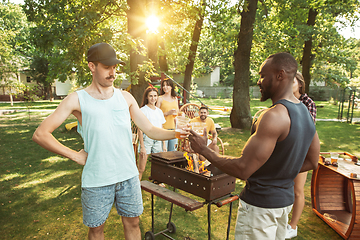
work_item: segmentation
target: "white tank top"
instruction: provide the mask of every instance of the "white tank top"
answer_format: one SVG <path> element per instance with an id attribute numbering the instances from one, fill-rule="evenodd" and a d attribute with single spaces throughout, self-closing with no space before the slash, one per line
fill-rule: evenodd
<path id="1" fill-rule="evenodd" d="M 138 175 L 132 143 L 131 120 L 128 105 L 120 90 L 114 88 L 114 94 L 110 99 L 104 100 L 95 99 L 84 90 L 77 91 L 81 109 L 82 121 L 82 125 L 78 124 L 78 133 L 82 136 L 84 143 L 84 149 L 88 154 L 87 160 L 82 172 L 82 187 L 99 187 L 113 184 L 124 181 Z"/>

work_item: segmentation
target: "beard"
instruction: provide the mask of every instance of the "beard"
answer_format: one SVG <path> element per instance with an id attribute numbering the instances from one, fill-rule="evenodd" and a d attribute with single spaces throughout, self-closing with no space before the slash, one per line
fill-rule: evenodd
<path id="1" fill-rule="evenodd" d="M 261 96 L 260 101 L 263 102 L 270 98 L 270 94 L 265 90 L 261 89 L 264 91 L 261 92 Z"/>
<path id="2" fill-rule="evenodd" d="M 207 117 L 208 116 L 202 115 L 200 117 L 201 120 L 205 120 Z"/>
<path id="3" fill-rule="evenodd" d="M 260 86 L 261 91 L 262 89 L 261 94 L 261 96 L 260 101 L 263 102 L 270 98 L 271 98 L 271 94 L 269 90 L 270 89 L 272 88 L 272 82 L 271 82 L 267 85 L 269 86 Z"/>

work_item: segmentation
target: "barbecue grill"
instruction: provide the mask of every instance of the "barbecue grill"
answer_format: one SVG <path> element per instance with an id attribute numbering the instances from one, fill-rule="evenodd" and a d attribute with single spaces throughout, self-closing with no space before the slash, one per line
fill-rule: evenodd
<path id="1" fill-rule="evenodd" d="M 154 240 L 155 236 L 161 234 L 170 239 L 174 239 L 165 234 L 166 231 L 172 233 L 176 231 L 176 227 L 171 221 L 173 204 L 183 207 L 186 210 L 192 211 L 202 207 L 206 204 L 208 204 L 208 239 L 211 239 L 210 208 L 211 204 L 215 204 L 219 207 L 230 202 L 230 209 L 228 223 L 227 238 L 228 240 L 231 218 L 232 202 L 238 199 L 238 195 L 234 195 L 230 194 L 235 190 L 235 182 L 236 178 L 228 175 L 222 172 L 217 168 L 210 165 L 207 170 L 211 171 L 211 176 L 206 176 L 201 174 L 186 170 L 187 165 L 187 161 L 184 156 L 184 152 L 175 152 L 164 152 L 152 154 L 150 159 L 151 165 L 151 180 L 161 183 L 165 183 L 175 188 L 173 191 L 153 185 L 147 181 L 142 181 L 142 188 L 152 194 L 152 202 L 151 206 L 152 210 L 152 232 L 148 231 L 145 235 L 145 239 Z M 154 229 L 154 224 L 153 195 L 155 195 L 171 202 L 170 214 L 169 221 L 167 225 L 167 229 L 156 234 L 153 233 Z M 195 200 L 183 196 L 175 192 L 175 189 L 179 189 L 204 199 L 205 201 L 201 203 Z"/>

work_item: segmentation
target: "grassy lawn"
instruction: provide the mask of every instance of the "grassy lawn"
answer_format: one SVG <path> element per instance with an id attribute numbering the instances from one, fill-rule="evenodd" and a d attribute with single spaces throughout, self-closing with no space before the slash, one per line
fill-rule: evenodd
<path id="1" fill-rule="evenodd" d="M 49 115 L 48 111 L 40 111 L 32 112 L 30 120 L 27 112 L 18 112 L 0 115 L 0 159 L 1 163 L 0 174 L 1 189 L 0 196 L 0 229 L 1 239 L 87 239 L 87 228 L 82 224 L 81 193 L 80 183 L 82 167 L 67 159 L 56 155 L 43 149 L 31 141 L 31 137 L 36 128 L 45 117 Z M 321 151 L 347 151 L 360 157 L 360 149 L 358 145 L 360 138 L 360 125 L 337 122 L 327 122 L 319 121 L 316 125 L 321 142 Z M 176 224 L 177 232 L 171 235 L 176 239 L 207 239 L 207 206 L 192 212 L 185 212 L 182 208 L 174 206 L 172 222 Z M 309 173 L 306 185 L 306 205 L 300 222 L 297 239 L 341 239 L 337 234 L 312 212 L 310 191 L 311 173 Z M 218 133 L 225 145 L 225 154 L 233 156 L 239 156 L 242 148 L 250 134 L 248 130 L 231 129 L 228 115 L 213 119 L 224 128 Z M 211 212 L 212 222 L 212 239 L 225 239 L 228 213 L 228 205 L 219 208 L 212 204 Z M 66 131 L 64 124 L 74 121 L 75 117 L 70 117 L 61 127 L 54 131 L 54 135 L 60 142 L 73 149 L 80 150 L 83 146 L 81 137 L 74 131 Z M 168 220 L 170 208 L 169 202 L 155 197 L 155 232 L 165 229 Z M 124 239 L 121 220 L 113 208 L 105 226 L 105 234 L 107 239 Z M 144 211 L 141 217 L 140 227 L 143 235 L 151 229 L 151 195 L 143 191 Z M 318 118 L 329 119 L 337 118 L 338 107 L 327 102 L 315 102 L 318 106 Z M 210 106 L 232 106 L 232 99 L 204 99 L 204 103 Z M 257 99 L 251 101 L 251 110 L 252 114 L 261 109 L 272 105 L 269 101 L 262 103 Z M 33 109 L 54 109 L 60 101 L 51 102 L 44 101 L 34 104 Z M 11 109 L 16 110 L 27 109 L 23 103 L 15 103 L 12 108 L 9 103 L 0 103 L 0 109 Z M 233 210 L 230 239 L 233 239 L 238 200 L 236 201 Z M 235 193 L 239 193 L 245 185 L 243 181 L 237 180 Z M 145 180 L 150 174 L 150 164 L 148 164 L 144 176 Z M 353 117 L 360 117 L 359 112 L 355 112 Z M 181 192 L 185 195 L 195 197 L 186 193 Z M 155 239 L 166 239 L 160 236 Z M 210 114 L 218 114 L 216 111 Z"/>

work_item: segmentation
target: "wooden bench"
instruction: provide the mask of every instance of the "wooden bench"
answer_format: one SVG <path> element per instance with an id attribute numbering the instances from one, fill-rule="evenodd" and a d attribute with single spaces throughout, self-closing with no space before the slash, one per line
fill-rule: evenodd
<path id="1" fill-rule="evenodd" d="M 192 211 L 200 208 L 203 207 L 204 203 L 200 202 L 170 190 L 148 181 L 144 180 L 142 181 L 141 182 L 141 188 L 146 191 L 156 196 L 175 204 L 176 205 L 181 207 L 188 211 Z"/>

